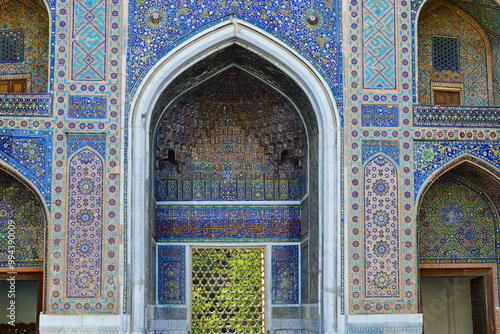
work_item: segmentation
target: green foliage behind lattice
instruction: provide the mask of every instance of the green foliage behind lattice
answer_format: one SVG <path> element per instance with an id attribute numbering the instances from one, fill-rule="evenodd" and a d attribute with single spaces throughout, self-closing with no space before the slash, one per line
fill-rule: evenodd
<path id="1" fill-rule="evenodd" d="M 218 248 L 192 248 L 192 269 L 191 273 L 192 285 L 192 304 L 191 323 L 192 333 L 265 333 L 265 275 L 264 248 L 230 248 L 220 247 Z"/>

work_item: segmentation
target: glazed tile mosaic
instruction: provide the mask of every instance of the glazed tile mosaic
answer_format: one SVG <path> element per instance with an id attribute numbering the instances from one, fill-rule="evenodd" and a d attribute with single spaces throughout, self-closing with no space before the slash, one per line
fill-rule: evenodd
<path id="1" fill-rule="evenodd" d="M 75 152 L 84 147 L 89 147 L 93 149 L 99 153 L 101 157 L 105 157 L 106 145 L 106 134 L 77 133 L 71 133 L 67 135 L 68 145 L 68 156 L 71 156 Z"/>
<path id="2" fill-rule="evenodd" d="M 44 206 L 40 201 L 37 195 L 23 182 L 21 182 L 6 172 L 1 170 L 0 175 L 0 267 L 8 267 L 9 244 L 7 238 L 9 234 L 8 221 L 11 220 L 15 223 L 16 234 L 15 245 L 15 263 L 17 267 L 42 267 L 44 262 L 45 246 L 44 247 L 46 222 Z"/>
<path id="3" fill-rule="evenodd" d="M 74 154 L 69 161 L 69 191 L 70 199 L 68 205 L 69 209 L 68 222 L 68 242 L 66 296 L 70 298 L 85 298 L 100 297 L 102 293 L 103 265 L 103 188 L 104 177 L 103 168 L 104 163 L 101 157 L 88 148 L 84 148 Z"/>
<path id="4" fill-rule="evenodd" d="M 395 127 L 399 126 L 399 110 L 397 106 L 389 106 L 373 105 L 375 106 L 367 105 L 362 105 L 362 117 L 361 115 L 362 122 L 362 126 L 387 127 Z"/>
<path id="5" fill-rule="evenodd" d="M 90 119 L 94 118 L 98 119 L 102 119 L 106 118 L 106 97 L 78 96 L 69 96 L 69 117 L 76 118 L 86 118 Z"/>
<path id="6" fill-rule="evenodd" d="M 42 131 L 20 130 L 0 129 L 0 158 L 15 170 L 33 183 L 42 196 L 48 208 L 51 206 L 51 185 L 52 139 L 52 131 Z"/>
<path id="7" fill-rule="evenodd" d="M 277 0 L 269 1 L 225 0 L 216 2 L 192 1 L 179 2 L 172 0 L 157 2 L 150 0 L 135 0 L 130 2 L 130 41 L 129 70 L 131 74 L 128 94 L 133 95 L 138 84 L 149 70 L 167 53 L 194 34 L 218 23 L 229 19 L 233 15 L 272 34 L 291 46 L 311 61 L 328 80 L 337 99 L 337 103 L 341 105 L 341 58 L 339 31 L 339 7 L 336 1 L 299 1 Z"/>
<path id="8" fill-rule="evenodd" d="M 160 121 L 156 136 L 155 158 L 156 198 L 161 201 L 170 200 L 298 200 L 304 193 L 303 182 L 306 160 L 305 156 L 306 148 L 305 130 L 292 109 L 270 92 L 237 72 L 226 74 L 216 82 L 205 85 L 182 99 L 165 113 Z"/>
<path id="9" fill-rule="evenodd" d="M 362 2 L 362 22 L 363 30 L 362 34 L 363 38 L 362 42 L 363 48 L 363 88 L 368 89 L 373 89 L 392 90 L 396 89 L 396 45 L 395 22 L 395 6 L 394 1 L 364 0 Z"/>
<path id="10" fill-rule="evenodd" d="M 158 300 L 160 304 L 185 304 L 186 281 L 185 272 L 185 246 L 170 246 L 158 245 Z"/>
<path id="11" fill-rule="evenodd" d="M 422 186 L 432 173 L 456 159 L 466 155 L 469 155 L 496 168 L 500 168 L 500 159 L 499 155 L 500 149 L 500 145 L 496 142 L 464 141 L 414 141 L 415 180 L 414 181 L 415 187 L 415 197 L 417 197 Z"/>
<path id="12" fill-rule="evenodd" d="M 0 76 L 7 74 L 11 76 L 22 74 L 30 74 L 32 78 L 31 87 L 27 87 L 27 93 L 40 94 L 47 93 L 49 88 L 48 80 L 49 64 L 49 22 L 47 14 L 37 6 L 30 1 L 21 1 L 13 0 L 8 2 L 2 2 L 0 5 L 0 16 L 2 19 L 0 27 L 0 33 L 4 34 L 5 31 L 18 31 L 22 28 L 24 39 L 18 41 L 24 46 L 15 50 L 24 50 L 23 59 L 15 62 L 4 62 L 0 61 Z"/>
<path id="13" fill-rule="evenodd" d="M 219 25 L 252 26 L 266 41 L 284 45 L 331 88 L 325 93 L 338 102 L 328 110 L 341 118 L 328 136 L 335 136 L 341 164 L 322 168 L 320 164 L 332 158 L 324 154 L 324 120 L 300 78 L 293 78 L 278 68 L 279 56 L 255 53 L 238 44 L 218 50 L 192 65 L 186 58 L 186 70 L 171 80 L 152 110 L 144 111 L 152 162 L 148 178 L 157 207 L 149 229 L 159 243 L 156 265 L 150 264 L 154 251 L 147 252 L 146 271 L 158 270 L 157 291 L 151 274 L 146 290 L 152 295 L 157 292 L 157 303 L 171 310 L 185 307 L 187 298 L 185 270 L 187 245 L 198 242 L 241 242 L 230 253 L 244 247 L 244 242 L 301 242 L 301 261 L 297 246 L 271 245 L 272 291 L 270 304 L 315 304 L 324 297 L 318 279 L 329 280 L 318 272 L 324 253 L 319 238 L 324 217 L 319 205 L 338 205 L 339 251 L 333 250 L 340 268 L 339 314 L 419 313 L 418 264 L 497 264 L 500 160 L 498 110 L 500 102 L 500 6 L 491 0 L 459 0 L 452 3 L 436 2 L 419 10 L 424 2 L 353 0 L 344 3 L 322 0 L 217 1 L 135 0 L 127 3 L 116 0 L 51 0 L 46 3 L 38 0 L 0 0 L 0 81 L 27 79 L 27 94 L 0 95 L 0 159 L 11 174 L 0 174 L 0 240 L 5 233 L 5 220 L 9 217 L 22 221 L 17 247 L 20 267 L 41 267 L 45 249 L 47 253 L 44 299 L 46 314 L 124 314 L 131 315 L 130 291 L 135 282 L 127 277 L 135 264 L 129 256 L 130 212 L 135 203 L 129 203 L 131 142 L 137 138 L 131 126 L 130 103 L 153 69 L 190 39 L 215 32 Z M 464 106 L 432 106 L 432 88 L 462 89 Z M 325 194 L 317 191 L 326 173 L 334 174 L 341 203 L 324 202 Z M 457 38 L 460 55 L 443 53 Z M 6 37 L 25 48 L 5 48 Z M 432 40 L 438 34 L 444 43 L 433 47 Z M 5 259 L 5 249 L 0 248 L 0 266 Z M 259 201 L 244 206 L 236 201 Z M 252 252 L 264 252 L 256 246 Z"/>
<path id="14" fill-rule="evenodd" d="M 400 149 L 398 141 L 378 140 L 363 140 L 362 143 L 362 162 L 363 164 L 367 161 L 373 156 L 379 153 L 383 153 L 394 160 L 399 165 L 399 159 Z"/>
<path id="15" fill-rule="evenodd" d="M 104 0 L 88 0 L 84 1 L 78 0 L 73 0 L 72 31 L 72 66 L 71 79 L 82 81 L 102 81 L 106 79 L 106 29 L 107 21 L 106 16 L 107 2 Z"/>
<path id="16" fill-rule="evenodd" d="M 498 234 L 498 219 L 497 212 L 490 200 L 486 197 L 481 189 L 467 180 L 452 174 L 447 174 L 435 182 L 426 192 L 422 200 L 418 216 L 418 234 L 419 263 L 482 263 L 487 262 L 496 263 L 497 256 L 496 251 L 496 243 L 500 240 Z"/>
<path id="17" fill-rule="evenodd" d="M 25 117 L 29 116 L 42 117 L 48 117 L 52 116 L 52 96 L 49 94 L 24 95 L 12 94 L 0 94 L 0 115 L 4 116 Z"/>
<path id="18" fill-rule="evenodd" d="M 299 286 L 298 245 L 291 246 L 272 246 L 272 304 L 295 304 L 299 303 Z"/>
<path id="19" fill-rule="evenodd" d="M 431 92 L 432 90 L 431 83 L 452 83 L 461 84 L 469 88 L 462 91 L 464 105 L 475 106 L 485 106 L 489 105 L 486 46 L 482 37 L 475 27 L 451 7 L 443 5 L 419 19 L 418 39 L 419 43 L 419 55 L 418 100 L 420 104 L 432 104 Z M 458 37 L 460 46 L 460 70 L 436 69 L 430 60 L 436 58 L 432 53 L 432 36 L 438 34 L 442 36 Z"/>
<path id="20" fill-rule="evenodd" d="M 413 215 L 415 203 L 413 197 L 411 142 L 414 131 L 411 126 L 412 78 L 414 49 L 412 43 L 413 26 L 410 22 L 413 1 L 349 1 L 343 9 L 343 25 L 345 36 L 344 51 L 344 62 L 349 65 L 346 74 L 345 124 L 344 128 L 345 144 L 344 148 L 345 184 L 347 191 L 343 194 L 346 206 L 343 218 L 347 223 L 341 231 L 341 254 L 347 253 L 347 258 L 340 257 L 341 275 L 340 293 L 341 297 L 340 308 L 342 314 L 385 314 L 418 312 L 418 300 L 416 256 Z M 385 188 L 385 182 L 392 187 L 384 194 L 375 192 Z M 387 225 L 377 226 L 378 218 L 383 225 L 386 213 L 388 218 Z M 376 161 L 385 162 L 385 166 L 377 166 Z"/>
<path id="21" fill-rule="evenodd" d="M 483 107 L 461 106 L 420 105 L 413 105 L 413 126 L 432 127 L 476 127 L 495 128 L 500 127 L 500 108 L 496 107 Z"/>
<path id="22" fill-rule="evenodd" d="M 365 219 L 364 239 L 365 245 L 364 260 L 365 268 L 365 298 L 396 298 L 400 296 L 399 249 L 398 193 L 398 168 L 394 163 L 382 155 L 377 155 L 367 163 L 364 172 L 365 197 L 364 201 Z"/>
<path id="23" fill-rule="evenodd" d="M 300 241 L 300 206 L 239 206 L 233 207 L 220 205 L 206 208 L 201 207 L 163 206 L 158 208 L 156 214 L 156 223 L 155 236 L 158 241 L 192 241 L 203 240 L 208 241 L 212 240 L 221 241 L 260 241 Z"/>

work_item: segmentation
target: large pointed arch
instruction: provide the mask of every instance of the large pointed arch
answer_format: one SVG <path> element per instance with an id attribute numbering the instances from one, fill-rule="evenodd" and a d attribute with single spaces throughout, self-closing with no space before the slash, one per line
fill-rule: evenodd
<path id="1" fill-rule="evenodd" d="M 162 92 L 185 71 L 197 63 L 217 52 L 234 45 L 241 47 L 276 66 L 296 83 L 306 95 L 314 111 L 318 133 L 318 185 L 319 199 L 318 203 L 319 231 L 319 275 L 330 279 L 319 282 L 319 303 L 321 310 L 320 332 L 335 332 L 337 325 L 337 312 L 340 299 L 332 292 L 340 289 L 340 263 L 339 259 L 340 231 L 340 130 L 340 114 L 333 95 L 326 82 L 312 65 L 295 51 L 270 34 L 251 25 L 250 23 L 234 18 L 200 32 L 184 42 L 161 59 L 155 67 L 150 70 L 132 98 L 127 127 L 129 144 L 127 170 L 123 172 L 129 176 L 128 187 L 126 195 L 127 225 L 128 286 L 129 296 L 127 313 L 131 313 L 130 328 L 135 332 L 143 332 L 146 328 L 147 280 L 151 277 L 147 275 L 148 251 L 144 246 L 151 231 L 146 223 L 151 217 L 150 210 L 152 199 L 148 197 L 150 193 L 150 182 L 147 171 L 151 168 L 150 154 L 152 149 L 148 139 L 155 127 L 152 111 L 159 99 Z"/>

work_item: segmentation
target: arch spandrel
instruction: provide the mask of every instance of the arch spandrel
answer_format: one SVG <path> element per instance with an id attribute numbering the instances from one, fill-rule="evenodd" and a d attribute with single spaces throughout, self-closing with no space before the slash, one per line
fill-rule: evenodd
<path id="1" fill-rule="evenodd" d="M 10 235 L 9 230 L 13 229 L 15 238 L 13 239 L 15 247 L 14 256 L 14 266 L 25 268 L 40 268 L 44 266 L 44 261 L 46 253 L 45 245 L 46 215 L 45 209 L 43 203 L 37 193 L 24 181 L 19 177 L 14 176 L 14 174 L 2 167 L 0 169 L 0 234 L 2 241 L 0 244 L 0 267 L 9 268 L 9 243 L 6 238 Z"/>

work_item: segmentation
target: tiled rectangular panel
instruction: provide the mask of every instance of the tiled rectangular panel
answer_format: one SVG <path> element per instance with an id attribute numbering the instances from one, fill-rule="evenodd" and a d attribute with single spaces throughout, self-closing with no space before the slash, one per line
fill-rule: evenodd
<path id="1" fill-rule="evenodd" d="M 81 81 L 101 81 L 105 80 L 106 68 L 106 26 L 107 22 L 106 15 L 107 2 L 104 0 L 89 0 L 85 1 L 73 0 L 73 7 L 72 30 L 72 68 L 71 79 Z"/>
<path id="2" fill-rule="evenodd" d="M 363 46 L 363 88 L 367 89 L 396 90 L 396 36 L 395 13 L 395 5 L 393 0 L 382 1 L 380 0 L 365 0 L 362 2 L 363 12 L 363 16 L 362 20 L 363 26 L 363 36 L 362 40 Z"/>
<path id="3" fill-rule="evenodd" d="M 185 248 L 182 246 L 162 246 L 158 246 L 158 297 L 159 304 L 185 304 Z"/>
<path id="4" fill-rule="evenodd" d="M 299 302 L 299 282 L 298 259 L 298 245 L 293 245 L 289 246 L 272 246 L 272 304 L 295 304 Z"/>
<path id="5" fill-rule="evenodd" d="M 104 119 L 106 116 L 106 97 L 80 96 L 69 96 L 69 117 L 76 118 L 89 118 Z"/>
<path id="6" fill-rule="evenodd" d="M 399 126 L 399 111 L 397 106 L 370 105 L 362 105 L 362 126 L 388 127 Z"/>
<path id="7" fill-rule="evenodd" d="M 194 239 L 212 239 L 216 240 L 227 239 L 239 239 L 243 241 L 249 239 L 271 239 L 275 241 L 294 241 L 300 239 L 300 210 L 299 206 L 283 207 L 276 206 L 258 207 L 221 207 L 213 206 L 206 208 L 191 208 L 170 206 L 158 208 L 156 214 L 156 239 L 167 241 Z"/>

